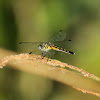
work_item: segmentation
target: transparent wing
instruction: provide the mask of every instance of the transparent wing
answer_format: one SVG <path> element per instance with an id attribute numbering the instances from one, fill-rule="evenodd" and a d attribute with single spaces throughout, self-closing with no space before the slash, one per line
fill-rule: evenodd
<path id="1" fill-rule="evenodd" d="M 20 42 L 18 45 L 18 51 L 21 52 L 27 53 L 34 52 L 38 50 L 38 44 L 39 46 L 40 42 Z"/>
<path id="2" fill-rule="evenodd" d="M 69 44 L 70 46 L 71 40 L 69 40 L 69 36 L 68 35 L 70 34 L 65 34 L 67 33 L 62 30 L 60 30 L 58 34 L 51 38 L 49 41 L 50 42 L 58 46 L 62 47 L 66 47 L 67 46 L 68 48 Z"/>
<path id="3" fill-rule="evenodd" d="M 60 41 L 58 42 L 65 40 L 66 38 L 66 33 L 62 30 L 60 30 L 59 33 L 50 39 L 49 42 L 57 42 Z"/>

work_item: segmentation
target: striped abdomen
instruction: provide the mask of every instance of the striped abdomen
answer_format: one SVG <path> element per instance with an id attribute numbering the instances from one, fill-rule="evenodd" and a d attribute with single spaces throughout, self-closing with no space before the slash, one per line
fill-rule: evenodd
<path id="1" fill-rule="evenodd" d="M 65 49 L 61 48 L 57 46 L 51 46 L 52 49 L 58 51 L 59 51 L 70 54 L 74 55 L 75 53 L 71 51 L 69 51 Z"/>

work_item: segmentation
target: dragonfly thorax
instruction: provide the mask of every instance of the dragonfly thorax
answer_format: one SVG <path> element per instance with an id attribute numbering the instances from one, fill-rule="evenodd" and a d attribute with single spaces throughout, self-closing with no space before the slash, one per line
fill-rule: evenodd
<path id="1" fill-rule="evenodd" d="M 38 47 L 39 50 L 48 52 L 48 51 L 52 49 L 51 46 L 52 46 L 50 42 L 46 43 L 41 43 Z"/>

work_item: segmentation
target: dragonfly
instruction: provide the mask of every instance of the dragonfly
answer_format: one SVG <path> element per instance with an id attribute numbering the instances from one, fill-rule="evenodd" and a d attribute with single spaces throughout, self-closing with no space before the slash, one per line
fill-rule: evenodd
<path id="1" fill-rule="evenodd" d="M 65 53 L 72 54 L 70 55 L 75 55 L 75 53 L 71 51 L 64 48 L 62 48 L 54 44 L 61 43 L 63 42 L 61 41 L 65 41 L 66 37 L 66 32 L 65 32 L 62 30 L 61 30 L 57 33 L 59 34 L 57 34 L 53 37 L 47 42 L 20 42 L 19 45 L 26 45 L 24 44 L 29 45 L 32 47 L 36 44 L 38 44 L 37 48 L 41 51 L 42 51 L 42 56 L 45 57 L 48 53 L 48 56 L 50 56 L 50 52 L 48 51 L 54 50 L 55 51 L 59 51 Z M 31 54 L 35 51 L 33 49 L 31 52 L 28 53 Z M 67 40 L 70 41 L 72 40 Z"/>

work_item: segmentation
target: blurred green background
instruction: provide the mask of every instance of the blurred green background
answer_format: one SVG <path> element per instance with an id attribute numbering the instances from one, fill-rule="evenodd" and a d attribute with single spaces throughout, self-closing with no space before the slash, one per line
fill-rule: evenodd
<path id="1" fill-rule="evenodd" d="M 68 37 L 72 40 L 70 47 L 70 49 L 76 53 L 76 55 L 75 56 L 71 55 L 63 55 L 65 54 L 59 55 L 55 55 L 55 58 L 62 61 L 84 69 L 85 70 L 98 76 L 100 76 L 100 53 L 99 55 L 100 47 L 100 1 L 98 0 L 93 1 L 89 0 L 83 0 L 85 1 L 79 0 L 0 0 L 0 48 L 4 48 L 18 52 L 18 45 L 17 47 L 18 42 L 23 41 L 33 42 L 44 41 L 48 41 L 48 39 L 57 33 L 61 29 L 68 33 Z M 100 100 L 98 97 L 87 94 L 81 93 L 81 92 L 74 89 L 73 88 L 52 80 L 37 75 L 33 75 L 8 68 L 3 68 L 0 72 L 0 100 L 90 100 Z"/>

